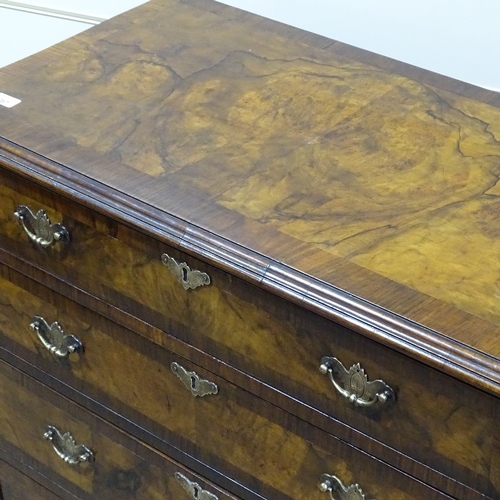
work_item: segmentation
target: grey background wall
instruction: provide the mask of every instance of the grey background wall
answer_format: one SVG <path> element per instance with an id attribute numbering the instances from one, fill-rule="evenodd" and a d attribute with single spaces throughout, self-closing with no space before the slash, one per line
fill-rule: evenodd
<path id="1" fill-rule="evenodd" d="M 356 0 L 223 0 L 228 4 L 403 61 L 481 86 L 500 91 L 500 72 L 497 62 L 500 58 L 500 0 L 494 0 Z M 90 27 L 95 23 L 138 5 L 145 0 L 25 0 L 21 2 L 0 0 L 0 67 L 29 55 Z M 13 10 L 28 3 L 28 11 Z M 58 16 L 57 12 L 68 15 Z"/>

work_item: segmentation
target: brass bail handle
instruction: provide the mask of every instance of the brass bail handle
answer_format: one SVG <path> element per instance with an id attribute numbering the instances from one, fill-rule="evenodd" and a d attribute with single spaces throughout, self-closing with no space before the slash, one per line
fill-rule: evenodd
<path id="1" fill-rule="evenodd" d="M 334 475 L 322 474 L 320 480 L 319 489 L 324 492 L 328 492 L 332 500 L 366 500 L 365 495 L 358 484 L 352 484 L 346 487 L 338 477 Z"/>
<path id="2" fill-rule="evenodd" d="M 18 205 L 14 215 L 18 220 L 31 241 L 43 248 L 47 248 L 58 242 L 69 243 L 70 239 L 69 233 L 65 227 L 59 223 L 52 224 L 45 211 L 41 208 L 35 215 L 27 205 Z"/>
<path id="3" fill-rule="evenodd" d="M 51 326 L 42 316 L 35 316 L 32 320 L 30 327 L 38 336 L 39 339 L 47 350 L 56 356 L 62 358 L 69 356 L 72 353 L 79 353 L 83 352 L 83 344 L 79 339 L 72 335 L 66 335 L 58 322 L 54 322 Z"/>
<path id="4" fill-rule="evenodd" d="M 94 455 L 91 450 L 84 445 L 83 444 L 77 445 L 75 440 L 69 432 L 63 434 L 54 426 L 48 425 L 44 437 L 51 442 L 54 450 L 59 457 L 65 462 L 71 465 L 76 465 L 83 462 L 94 462 Z"/>
<path id="5" fill-rule="evenodd" d="M 321 359 L 321 363 L 319 369 L 321 373 L 328 375 L 336 390 L 351 403 L 355 406 L 362 407 L 369 407 L 378 402 L 382 404 L 390 403 L 395 401 L 396 395 L 392 388 L 382 380 L 368 381 L 368 378 L 364 370 L 359 363 L 355 364 L 348 370 L 345 367 L 337 358 L 325 356 Z"/>

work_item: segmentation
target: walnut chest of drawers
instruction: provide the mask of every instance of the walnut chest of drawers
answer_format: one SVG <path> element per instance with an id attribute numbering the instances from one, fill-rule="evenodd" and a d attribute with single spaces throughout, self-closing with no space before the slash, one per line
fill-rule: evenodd
<path id="1" fill-rule="evenodd" d="M 500 403 L 500 96 L 207 0 L 153 0 L 65 42 L 0 71 L 0 91 L 22 102 L 0 109 L 0 483 L 3 499 L 93 499 L 388 500 L 500 499 L 500 448 L 498 426 Z"/>

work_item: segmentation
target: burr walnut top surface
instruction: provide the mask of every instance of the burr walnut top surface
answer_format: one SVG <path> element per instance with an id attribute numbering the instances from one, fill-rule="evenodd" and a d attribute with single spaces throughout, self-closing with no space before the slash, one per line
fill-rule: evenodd
<path id="1" fill-rule="evenodd" d="M 0 133 L 5 139 L 3 149 L 18 145 L 98 182 L 146 207 L 169 214 L 293 271 L 302 273 L 306 289 L 340 289 L 439 333 L 433 339 L 447 338 L 495 363 L 500 354 L 500 217 L 500 100 L 498 95 L 218 4 L 199 0 L 154 0 L 43 52 L 0 71 L 0 91 L 22 100 L 13 108 L 0 108 Z"/>

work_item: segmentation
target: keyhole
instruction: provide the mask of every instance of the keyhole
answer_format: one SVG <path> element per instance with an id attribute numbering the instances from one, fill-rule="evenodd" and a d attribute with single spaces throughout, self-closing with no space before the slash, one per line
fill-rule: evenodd
<path id="1" fill-rule="evenodd" d="M 191 378 L 191 386 L 193 390 L 196 390 L 196 381 L 197 383 L 196 377 L 192 375 Z"/>
<path id="2" fill-rule="evenodd" d="M 194 486 L 193 489 L 193 495 L 196 500 L 199 496 L 199 491 L 198 487 Z"/>
<path id="3" fill-rule="evenodd" d="M 182 267 L 182 280 L 185 282 L 189 281 L 188 280 L 188 273 L 186 268 L 184 267 Z"/>

